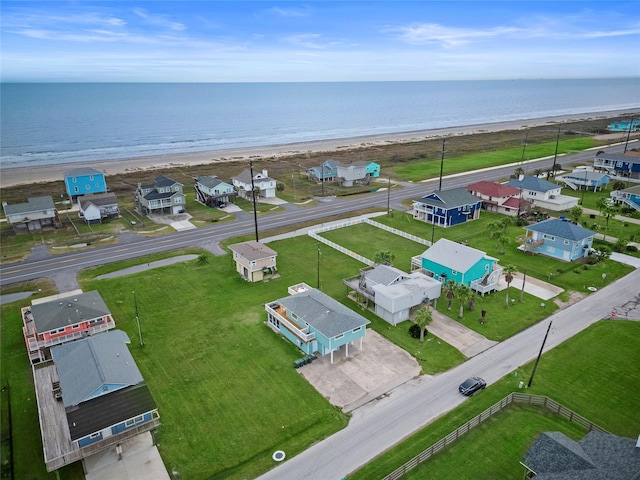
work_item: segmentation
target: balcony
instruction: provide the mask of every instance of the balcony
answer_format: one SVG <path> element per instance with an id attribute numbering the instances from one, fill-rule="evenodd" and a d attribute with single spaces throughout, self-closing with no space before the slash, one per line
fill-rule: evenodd
<path id="1" fill-rule="evenodd" d="M 518 243 L 522 243 L 525 247 L 537 247 L 541 246 L 544 242 L 544 239 L 539 239 L 535 240 L 529 237 L 518 237 L 517 239 Z"/>
<path id="2" fill-rule="evenodd" d="M 269 315 L 279 322 L 280 326 L 285 328 L 292 333 L 298 338 L 305 343 L 309 343 L 315 339 L 315 333 L 309 331 L 309 327 L 301 328 L 293 321 L 288 318 L 286 310 L 284 307 L 276 303 L 265 305 L 265 309 Z"/>

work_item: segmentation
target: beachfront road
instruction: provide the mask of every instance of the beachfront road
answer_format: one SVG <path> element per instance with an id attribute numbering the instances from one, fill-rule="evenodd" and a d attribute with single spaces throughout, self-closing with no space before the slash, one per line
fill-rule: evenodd
<path id="1" fill-rule="evenodd" d="M 62 254 L 50 254 L 46 246 L 36 247 L 25 261 L 0 266 L 0 286 L 45 277 L 52 278 L 61 292 L 77 288 L 75 274 L 81 269 L 145 255 L 185 247 L 201 247 L 222 253 L 217 243 L 232 237 L 254 234 L 253 214 L 244 212 L 237 221 L 217 224 L 206 227 L 149 238 L 127 233 L 120 235 L 118 244 L 104 246 Z M 369 208 L 386 208 L 388 203 L 393 209 L 405 209 L 400 202 L 406 199 L 420 198 L 439 186 L 439 178 L 415 184 L 406 183 L 400 188 L 394 188 L 391 192 L 381 191 L 369 195 L 343 199 L 327 198 L 318 205 L 306 207 L 287 205 L 285 212 L 258 216 L 259 232 L 311 222 L 321 223 L 323 218 L 347 214 Z M 506 180 L 517 166 L 521 166 L 529 172 L 550 167 L 553 163 L 553 156 L 523 163 L 485 169 L 443 178 L 442 185 L 444 189 L 460 187 L 482 180 Z M 593 160 L 594 150 L 570 155 L 558 156 L 557 163 L 585 163 Z M 622 152 L 624 144 L 601 149 L 612 152 Z"/>

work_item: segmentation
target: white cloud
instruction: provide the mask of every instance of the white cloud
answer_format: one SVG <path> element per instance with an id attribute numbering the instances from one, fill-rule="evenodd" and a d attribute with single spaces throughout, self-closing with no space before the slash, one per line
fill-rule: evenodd
<path id="1" fill-rule="evenodd" d="M 334 41 L 323 41 L 325 42 L 315 41 L 322 38 L 322 35 L 314 33 L 304 33 L 284 37 L 283 40 L 287 43 L 297 46 L 311 49 L 322 50 L 329 48 L 336 45 L 340 44 L 340 42 Z"/>
<path id="2" fill-rule="evenodd" d="M 134 9 L 133 12 L 139 17 L 144 20 L 144 22 L 150 25 L 175 31 L 182 31 L 186 29 L 186 26 L 182 23 L 170 20 L 167 15 L 151 14 L 142 9 Z"/>
<path id="3" fill-rule="evenodd" d="M 384 29 L 387 32 L 396 32 L 399 39 L 410 44 L 417 45 L 435 43 L 448 47 L 466 44 L 475 39 L 512 35 L 519 32 L 519 29 L 512 27 L 496 27 L 485 29 L 473 29 L 453 27 L 449 27 L 434 23 L 429 23 L 425 24 L 413 24 L 408 26 L 404 26 Z"/>
<path id="4" fill-rule="evenodd" d="M 287 7 L 289 8 L 277 7 L 273 7 L 268 9 L 264 10 L 264 12 L 271 15 L 285 17 L 290 18 L 294 18 L 307 17 L 311 15 L 311 10 L 309 7 L 297 8 Z"/>

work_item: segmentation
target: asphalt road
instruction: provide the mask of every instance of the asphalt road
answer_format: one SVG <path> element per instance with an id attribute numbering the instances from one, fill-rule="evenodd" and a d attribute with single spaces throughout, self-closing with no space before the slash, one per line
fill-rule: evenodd
<path id="1" fill-rule="evenodd" d="M 217 253 L 223 253 L 217 243 L 225 239 L 254 233 L 253 214 L 245 212 L 238 214 L 238 220 L 151 238 L 137 236 L 129 232 L 120 235 L 118 244 L 98 247 L 61 254 L 51 254 L 45 246 L 36 247 L 25 261 L 0 266 L 0 286 L 45 277 L 52 278 L 61 292 L 77 288 L 76 275 L 80 269 L 183 247 L 198 246 Z M 321 198 L 319 205 L 304 207 L 287 204 L 285 212 L 258 216 L 259 232 L 286 226 L 293 226 L 303 222 L 316 221 L 321 222 L 324 217 L 346 214 L 368 208 L 386 208 L 388 204 L 393 209 L 402 210 L 401 200 L 421 197 L 439 186 L 439 179 L 414 184 L 404 183 L 402 187 L 394 189 L 389 193 L 382 191 L 369 195 L 343 199 Z M 480 180 L 498 180 L 508 178 L 517 166 L 521 166 L 529 172 L 550 167 L 553 163 L 553 156 L 514 165 L 490 168 L 443 178 L 442 189 L 461 187 Z M 592 151 L 557 157 L 557 162 L 562 164 L 591 161 L 595 155 Z M 613 152 L 622 152 L 623 144 L 604 149 Z"/>
<path id="2" fill-rule="evenodd" d="M 289 479 L 304 480 L 339 480 L 356 470 L 421 428 L 469 399 L 458 393 L 457 386 L 469 376 L 478 375 L 483 377 L 489 385 L 537 357 L 550 320 L 553 324 L 543 351 L 548 351 L 594 323 L 608 316 L 610 312 L 640 294 L 640 270 L 636 270 L 629 275 L 593 293 L 580 302 L 560 311 L 543 321 L 498 344 L 455 368 L 431 378 L 423 377 L 413 380 L 394 390 L 389 395 L 357 409 L 347 427 L 280 465 L 258 479 L 263 480 Z"/>

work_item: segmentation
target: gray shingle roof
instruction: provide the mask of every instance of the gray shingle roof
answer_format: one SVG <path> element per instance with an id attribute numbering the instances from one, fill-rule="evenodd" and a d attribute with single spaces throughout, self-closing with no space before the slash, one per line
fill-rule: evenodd
<path id="1" fill-rule="evenodd" d="M 426 196 L 416 200 L 416 202 L 448 209 L 454 208 L 467 205 L 474 205 L 481 201 L 463 188 L 454 188 L 456 189 L 444 190 L 437 190 Z M 431 196 L 436 198 L 427 198 Z"/>
<path id="2" fill-rule="evenodd" d="M 378 284 L 388 285 L 394 281 L 399 277 L 408 276 L 403 272 L 395 267 L 384 265 L 376 265 L 373 269 L 366 272 L 365 275 L 367 278 Z"/>
<path id="3" fill-rule="evenodd" d="M 277 255 L 277 252 L 276 252 L 264 244 L 252 240 L 250 241 L 229 245 L 229 249 L 235 252 L 250 261 L 262 259 Z"/>
<path id="4" fill-rule="evenodd" d="M 558 432 L 544 432 L 526 453 L 522 461 L 525 466 L 536 473 L 536 480 L 636 480 L 640 478 L 640 449 L 635 447 L 635 440 L 595 431 L 591 431 L 584 438 L 577 442 Z"/>
<path id="5" fill-rule="evenodd" d="M 85 176 L 98 175 L 103 175 L 103 172 L 90 167 L 78 167 L 80 168 L 75 168 L 71 170 L 64 173 L 65 178 Z"/>
<path id="6" fill-rule="evenodd" d="M 332 298 L 316 289 L 311 289 L 281 299 L 276 301 L 287 309 L 287 311 L 291 312 L 328 338 L 332 338 L 338 335 L 359 327 L 367 325 L 370 323 L 367 319 L 356 313 Z"/>
<path id="7" fill-rule="evenodd" d="M 522 180 L 516 179 L 512 179 L 507 182 L 506 185 L 510 185 L 520 189 L 533 191 L 540 192 L 546 192 L 560 188 L 560 186 L 548 181 L 537 177 L 531 176 L 525 176 Z"/>
<path id="8" fill-rule="evenodd" d="M 96 393 L 101 394 L 100 389 L 104 384 L 125 386 L 136 385 L 144 380 L 126 345 L 131 342 L 126 333 L 120 330 L 114 330 L 107 333 L 103 333 L 50 348 L 52 357 L 57 370 L 64 403 L 65 407 L 77 405 L 86 400 L 88 396 Z"/>
<path id="9" fill-rule="evenodd" d="M 92 204 L 96 206 L 117 205 L 117 199 L 115 193 L 104 193 L 100 194 L 87 195 L 80 198 L 80 202 L 82 206 L 82 209 L 86 209 L 90 205 Z"/>
<path id="10" fill-rule="evenodd" d="M 201 176 L 197 178 L 197 182 L 202 185 L 203 185 L 208 188 L 213 188 L 218 185 L 222 183 L 223 183 L 227 184 L 218 178 L 219 177 L 213 176 Z"/>
<path id="11" fill-rule="evenodd" d="M 34 305 L 30 306 L 37 332 L 42 333 L 104 316 L 111 314 L 99 293 L 95 290 L 77 295 L 57 300 Z"/>
<path id="12" fill-rule="evenodd" d="M 18 204 L 7 205 L 3 205 L 6 215 L 25 214 L 47 210 L 51 210 L 55 208 L 53 200 L 51 196 L 41 196 L 35 197 L 28 198 L 27 202 Z"/>
<path id="13" fill-rule="evenodd" d="M 610 176 L 606 173 L 582 170 L 579 169 L 563 175 L 565 178 L 587 181 L 599 181 L 606 177 Z"/>
<path id="14" fill-rule="evenodd" d="M 442 238 L 430 247 L 422 254 L 422 258 L 424 258 L 462 273 L 466 272 L 479 261 L 484 258 L 493 258 L 487 256 L 485 252 Z"/>
<path id="15" fill-rule="evenodd" d="M 595 232 L 584 228 L 569 221 L 552 218 L 524 227 L 524 229 L 555 236 L 564 239 L 575 241 L 580 241 L 584 239 L 595 235 Z"/>

